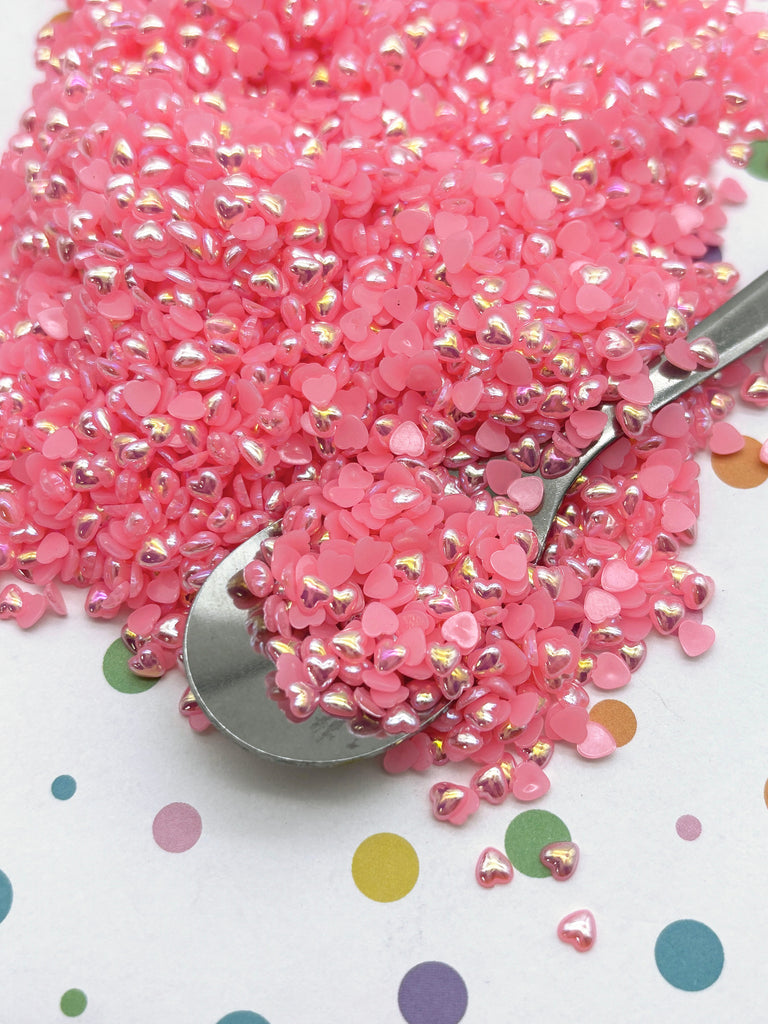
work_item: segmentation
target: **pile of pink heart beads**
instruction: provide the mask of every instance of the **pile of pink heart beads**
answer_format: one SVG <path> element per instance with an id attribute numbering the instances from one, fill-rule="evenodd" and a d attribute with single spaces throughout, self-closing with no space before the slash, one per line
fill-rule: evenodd
<path id="1" fill-rule="evenodd" d="M 35 54 L 43 79 L 0 167 L 0 567 L 18 578 L 0 591 L 0 616 L 30 627 L 46 610 L 65 611 L 56 581 L 84 586 L 88 614 L 99 619 L 129 613 L 123 632 L 135 673 L 155 678 L 177 664 L 188 606 L 209 573 L 231 549 L 278 518 L 284 533 L 246 575 L 272 639 L 278 692 L 295 714 L 362 712 L 390 732 L 408 732 L 436 700 L 457 698 L 443 717 L 387 754 L 389 771 L 469 759 L 478 771 L 467 787 L 440 783 L 432 795 L 437 816 L 458 823 L 482 800 L 534 799 L 548 788 L 544 767 L 556 742 L 573 743 L 586 757 L 608 754 L 613 741 L 587 714 L 590 688 L 619 688 L 643 660 L 647 633 L 677 634 L 690 655 L 712 640 L 699 618 L 713 585 L 680 555 L 695 539 L 698 501 L 694 454 L 733 405 L 726 383 L 760 406 L 768 403 L 768 377 L 738 371 L 650 418 L 647 364 L 661 352 L 687 369 L 712 361 L 711 345 L 686 343 L 687 330 L 727 298 L 738 278 L 731 265 L 705 260 L 726 221 L 722 205 L 744 198 L 735 180 L 710 183 L 716 157 L 744 166 L 753 140 L 765 136 L 767 21 L 731 0 L 675 3 L 395 0 L 374 4 L 355 0 L 69 0 L 69 11 L 42 30 Z M 615 401 L 626 434 L 576 483 L 541 554 L 526 519 L 538 495 L 528 469 L 561 469 L 601 431 L 601 402 Z M 195 729 L 206 723 L 188 692 L 181 707 Z"/>

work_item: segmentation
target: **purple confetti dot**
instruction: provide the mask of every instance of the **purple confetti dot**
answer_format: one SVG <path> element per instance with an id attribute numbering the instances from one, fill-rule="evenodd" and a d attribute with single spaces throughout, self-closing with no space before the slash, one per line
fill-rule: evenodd
<path id="1" fill-rule="evenodd" d="M 186 851 L 196 844 L 202 834 L 202 823 L 200 815 L 196 809 L 187 803 L 177 802 L 166 805 L 158 812 L 154 819 L 152 829 L 155 841 L 164 851 L 176 853 Z"/>
<path id="2" fill-rule="evenodd" d="M 464 1016 L 468 1002 L 467 986 L 456 970 L 442 962 L 430 961 L 418 964 L 409 970 L 401 982 L 398 994 L 398 1004 L 402 1015 L 409 1024 L 457 1024 Z"/>
<path id="3" fill-rule="evenodd" d="M 695 816 L 686 814 L 678 818 L 676 822 L 676 828 L 677 834 L 684 840 L 691 841 L 696 839 L 701 835 L 702 827 L 700 820 Z"/>

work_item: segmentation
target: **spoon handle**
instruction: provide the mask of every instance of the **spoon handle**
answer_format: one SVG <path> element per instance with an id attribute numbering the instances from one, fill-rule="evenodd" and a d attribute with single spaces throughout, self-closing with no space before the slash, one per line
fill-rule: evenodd
<path id="1" fill-rule="evenodd" d="M 732 297 L 724 304 L 697 325 L 688 336 L 690 341 L 705 337 L 711 338 L 720 356 L 716 366 L 694 371 L 681 370 L 664 358 L 648 372 L 654 388 L 654 395 L 648 407 L 651 412 L 656 412 L 737 359 L 745 355 L 768 337 L 768 270 Z M 615 418 L 614 405 L 608 404 L 602 407 L 608 418 L 602 433 L 563 476 L 546 479 L 542 504 L 531 518 L 542 551 L 551 524 L 570 485 L 598 454 L 622 434 Z"/>
<path id="2" fill-rule="evenodd" d="M 732 362 L 745 355 L 768 337 L 768 272 L 764 272 L 761 276 L 736 294 L 704 320 L 699 323 L 689 335 L 691 341 L 704 337 L 710 338 L 719 354 L 719 362 L 715 367 L 692 371 L 682 371 L 664 359 L 651 370 L 649 375 L 654 387 L 654 396 L 648 407 L 654 412 L 705 380 Z"/>

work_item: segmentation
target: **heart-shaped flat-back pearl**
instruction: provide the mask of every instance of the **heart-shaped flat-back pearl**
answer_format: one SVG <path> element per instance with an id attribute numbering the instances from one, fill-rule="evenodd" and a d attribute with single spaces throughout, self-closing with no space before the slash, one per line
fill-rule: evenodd
<path id="1" fill-rule="evenodd" d="M 477 881 L 482 887 L 490 889 L 497 885 L 506 884 L 512 881 L 513 871 L 511 863 L 504 853 L 493 847 L 488 847 L 483 851 L 478 859 L 475 872 Z"/>
<path id="2" fill-rule="evenodd" d="M 560 940 L 572 946 L 579 952 L 585 952 L 590 950 L 596 941 L 596 923 L 593 914 L 587 909 L 580 909 L 565 916 L 558 925 L 557 934 Z"/>
<path id="3" fill-rule="evenodd" d="M 540 853 L 540 860 L 556 880 L 561 881 L 569 879 L 575 871 L 579 860 L 579 848 L 575 843 L 568 841 L 555 841 L 544 846 Z"/>

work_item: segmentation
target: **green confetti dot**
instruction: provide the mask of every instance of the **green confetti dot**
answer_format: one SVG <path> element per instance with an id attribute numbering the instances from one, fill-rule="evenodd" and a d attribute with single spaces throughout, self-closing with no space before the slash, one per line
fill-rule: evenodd
<path id="1" fill-rule="evenodd" d="M 127 694 L 135 694 L 145 692 L 155 685 L 157 679 L 148 679 L 138 676 L 130 670 L 128 663 L 131 653 L 121 639 L 117 639 L 108 647 L 103 660 L 103 673 L 109 685 L 119 692 Z"/>
<path id="2" fill-rule="evenodd" d="M 751 143 L 751 156 L 745 168 L 753 177 L 764 180 L 768 180 L 768 140 L 759 140 Z"/>
<path id="3" fill-rule="evenodd" d="M 60 1008 L 64 1015 L 70 1017 L 76 1017 L 81 1015 L 87 1007 L 87 997 L 83 991 L 75 988 L 66 991 L 62 996 L 60 1002 Z"/>
<path id="4" fill-rule="evenodd" d="M 552 842 L 561 841 L 570 841 L 571 837 L 570 831 L 563 821 L 553 813 L 538 809 L 532 809 L 520 813 L 510 823 L 505 834 L 505 847 L 508 858 L 517 870 L 530 877 L 550 877 L 550 871 L 540 862 L 540 853 L 543 847 Z"/>

